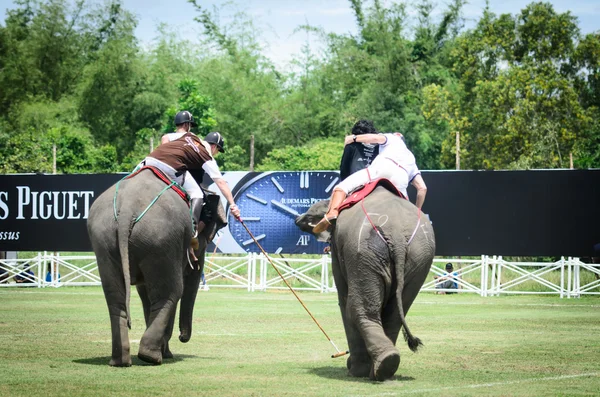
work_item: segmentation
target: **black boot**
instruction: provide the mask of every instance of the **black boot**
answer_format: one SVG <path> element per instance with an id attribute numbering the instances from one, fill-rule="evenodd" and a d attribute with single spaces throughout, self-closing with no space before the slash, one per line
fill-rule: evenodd
<path id="1" fill-rule="evenodd" d="M 202 210 L 204 205 L 204 201 L 203 198 L 193 198 L 191 201 L 191 212 L 194 224 L 194 233 L 191 245 L 194 249 L 194 250 L 198 249 L 199 244 L 198 241 L 198 234 L 201 233 L 205 225 L 200 219 L 201 219 Z"/>

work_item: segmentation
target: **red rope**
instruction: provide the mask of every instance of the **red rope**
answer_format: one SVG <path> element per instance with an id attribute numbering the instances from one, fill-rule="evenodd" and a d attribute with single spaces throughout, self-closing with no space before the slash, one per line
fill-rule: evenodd
<path id="1" fill-rule="evenodd" d="M 154 172 L 154 174 L 166 184 L 168 185 L 172 182 L 162 171 L 155 167 L 151 166 L 144 166 L 135 172 L 129 175 L 126 179 L 130 178 L 136 175 L 146 168 Z M 174 185 L 170 187 L 183 199 L 188 202 L 187 194 L 177 186 Z"/>
<path id="2" fill-rule="evenodd" d="M 387 242 L 376 227 L 370 217 L 364 206 L 364 199 L 362 199 L 361 202 L 361 206 L 368 220 L 372 227 L 383 241 L 387 244 Z"/>
<path id="3" fill-rule="evenodd" d="M 376 227 L 365 208 L 364 203 L 364 199 L 362 199 L 361 202 L 361 206 L 365 215 L 372 227 L 382 240 L 383 242 L 387 244 L 387 242 Z M 409 240 L 408 241 L 407 245 L 411 243 L 417 231 L 420 224 L 421 214 L 422 212 L 420 208 L 418 210 L 418 217 L 417 224 Z"/>

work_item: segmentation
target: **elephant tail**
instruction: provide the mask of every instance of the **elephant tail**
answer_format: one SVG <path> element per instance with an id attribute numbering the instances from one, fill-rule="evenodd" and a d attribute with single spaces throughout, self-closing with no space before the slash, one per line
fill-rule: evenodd
<path id="1" fill-rule="evenodd" d="M 403 302 L 404 282 L 404 267 L 407 259 L 399 260 L 396 258 L 395 264 L 397 280 L 397 285 L 396 294 L 398 306 L 399 314 L 401 322 L 404 338 L 407 343 L 410 350 L 417 353 L 419 346 L 423 345 L 422 341 L 417 337 L 412 334 L 406 322 L 404 306 Z"/>
<path id="2" fill-rule="evenodd" d="M 398 288 L 398 298 L 397 300 L 398 302 L 400 318 L 402 326 L 402 330 L 404 338 L 407 343 L 410 350 L 417 353 L 419 346 L 423 345 L 422 341 L 417 337 L 412 334 L 406 322 L 401 296 L 402 291 L 401 288 Z"/>
<path id="3" fill-rule="evenodd" d="M 131 286 L 131 280 L 129 258 L 129 240 L 131 231 L 135 222 L 135 218 L 132 213 L 131 216 L 121 213 L 119 217 L 118 224 L 117 234 L 122 267 L 124 285 L 125 287 L 125 305 L 127 320 L 127 325 L 130 330 L 131 328 L 130 304 Z"/>

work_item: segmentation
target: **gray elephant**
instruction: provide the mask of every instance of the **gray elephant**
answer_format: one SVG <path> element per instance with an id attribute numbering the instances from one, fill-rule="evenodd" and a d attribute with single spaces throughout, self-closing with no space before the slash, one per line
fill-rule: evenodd
<path id="1" fill-rule="evenodd" d="M 395 346 L 401 326 L 410 349 L 415 352 L 422 341 L 412 335 L 404 319 L 425 280 L 433 261 L 435 249 L 435 239 L 431 222 L 410 202 L 392 193 L 379 185 L 363 202 L 341 212 L 334 226 L 316 236 L 320 241 L 331 241 L 332 270 L 338 294 L 339 303 L 350 353 L 347 363 L 349 374 L 356 377 L 369 377 L 380 382 L 395 375 L 400 361 L 400 354 Z M 313 205 L 307 212 L 296 219 L 296 225 L 306 232 L 312 233 L 312 229 L 327 211 L 329 200 L 324 200 Z"/>
<path id="2" fill-rule="evenodd" d="M 131 361 L 128 331 L 131 325 L 129 304 L 130 300 L 130 285 L 135 285 L 142 302 L 147 329 L 140 341 L 138 356 L 141 360 L 155 364 L 161 364 L 163 359 L 173 357 L 168 345 L 173 331 L 177 304 L 180 300 L 180 342 L 188 342 L 191 336 L 193 309 L 204 264 L 206 246 L 214 237 L 218 229 L 226 225 L 224 211 L 217 196 L 212 196 L 212 217 L 198 237 L 199 247 L 194 251 L 199 264 L 192 270 L 187 252 L 192 238 L 193 228 L 189 207 L 185 201 L 162 181 L 150 170 L 145 169 L 129 178 L 121 181 L 107 190 L 95 200 L 91 206 L 87 223 L 89 237 L 96 255 L 99 272 L 110 316 L 112 335 L 112 356 L 109 364 L 113 366 L 131 366 Z"/>

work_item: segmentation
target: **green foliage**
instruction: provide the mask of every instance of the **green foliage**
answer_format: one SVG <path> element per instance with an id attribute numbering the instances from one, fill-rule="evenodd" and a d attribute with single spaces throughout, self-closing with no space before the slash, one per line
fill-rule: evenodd
<path id="1" fill-rule="evenodd" d="M 224 170 L 248 170 L 251 135 L 254 139 L 256 169 L 337 169 L 341 152 L 329 152 L 360 118 L 372 119 L 379 131 L 402 131 L 421 169 L 455 168 L 456 139 L 459 135 L 461 169 L 507 169 L 569 167 L 571 155 L 575 167 L 600 167 L 600 36 L 597 32 L 581 37 L 576 18 L 568 12 L 557 12 L 550 3 L 532 3 L 514 14 L 495 15 L 486 7 L 473 29 L 464 29 L 463 0 L 454 0 L 440 9 L 432 0 L 419 0 L 415 3 L 351 0 L 357 34 L 332 34 L 307 24 L 297 27 L 294 34 L 304 36 L 306 41 L 287 69 L 279 70 L 262 52 L 268 44 L 262 36 L 260 22 L 228 3 L 209 9 L 192 0 L 201 32 L 198 43 L 179 39 L 176 28 L 158 25 L 156 39 L 149 48 L 140 48 L 134 34 L 137 21 L 120 0 L 90 3 L 61 0 L 15 0 L 0 28 L 0 171 L 5 172 L 51 172 L 53 144 L 57 144 L 57 172 L 107 172 L 128 170 L 142 159 L 163 133 L 172 131 L 175 112 L 189 109 L 200 124 L 197 131 L 201 136 L 217 128 L 226 137 L 227 152 L 217 158 Z M 314 41 L 325 44 L 322 53 L 317 52 Z M 313 157 L 317 147 L 323 155 Z"/>
<path id="2" fill-rule="evenodd" d="M 339 168 L 344 145 L 343 139 L 322 139 L 312 141 L 308 144 L 303 146 L 288 146 L 280 149 L 276 149 L 269 153 L 267 156 L 256 169 L 258 171 L 283 170 L 338 170 Z"/>
<path id="3" fill-rule="evenodd" d="M 174 118 L 178 111 L 187 110 L 192 114 L 197 125 L 194 130 L 200 135 L 204 136 L 213 130 L 217 123 L 215 119 L 214 112 L 212 107 L 210 98 L 201 94 L 199 88 L 199 84 L 196 80 L 187 79 L 180 82 L 178 86 L 180 93 L 177 107 L 171 107 L 166 112 L 166 117 L 168 121 L 163 128 L 164 133 L 175 131 L 176 127 L 174 123 Z"/>

